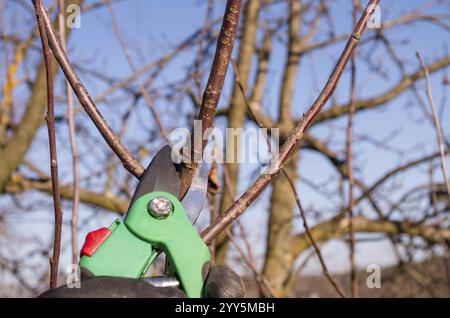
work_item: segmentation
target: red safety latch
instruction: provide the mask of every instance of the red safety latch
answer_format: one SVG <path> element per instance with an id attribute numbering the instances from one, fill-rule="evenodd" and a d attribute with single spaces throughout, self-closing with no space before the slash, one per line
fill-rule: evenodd
<path id="1" fill-rule="evenodd" d="M 85 242 L 81 250 L 80 254 L 83 255 L 91 257 L 96 251 L 105 241 L 108 238 L 112 231 L 109 229 L 104 227 L 97 230 L 89 232 L 86 236 Z"/>

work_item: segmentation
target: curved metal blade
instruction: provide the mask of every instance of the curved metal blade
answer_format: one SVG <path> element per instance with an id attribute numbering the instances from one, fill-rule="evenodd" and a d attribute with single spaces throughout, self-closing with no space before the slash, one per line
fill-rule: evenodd
<path id="1" fill-rule="evenodd" d="M 140 179 L 130 203 L 129 207 L 131 207 L 136 200 L 142 196 L 154 191 L 161 191 L 168 192 L 178 197 L 180 186 L 180 181 L 178 175 L 171 157 L 172 150 L 170 146 L 166 145 L 156 154 L 142 175 Z"/>
<path id="2" fill-rule="evenodd" d="M 203 162 L 200 166 L 195 175 L 193 179 L 190 187 L 188 191 L 183 198 L 182 203 L 185 209 L 186 213 L 192 224 L 194 224 L 199 216 L 204 204 L 206 198 L 206 194 L 208 182 L 208 163 Z"/>

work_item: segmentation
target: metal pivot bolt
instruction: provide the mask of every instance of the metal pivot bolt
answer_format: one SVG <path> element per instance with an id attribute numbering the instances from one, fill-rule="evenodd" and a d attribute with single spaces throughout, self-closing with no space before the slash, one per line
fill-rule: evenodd
<path id="1" fill-rule="evenodd" d="M 150 214 L 154 217 L 158 219 L 164 219 L 168 217 L 173 211 L 173 206 L 172 202 L 168 199 L 162 196 L 160 196 L 153 198 L 148 204 L 147 209 Z"/>

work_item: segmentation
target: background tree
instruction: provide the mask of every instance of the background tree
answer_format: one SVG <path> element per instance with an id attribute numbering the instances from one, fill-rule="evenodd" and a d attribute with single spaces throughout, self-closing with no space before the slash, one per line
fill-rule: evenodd
<path id="1" fill-rule="evenodd" d="M 60 44 L 68 40 L 65 73 L 59 72 L 58 64 L 63 64 L 65 55 L 51 44 L 55 82 L 56 131 L 64 220 L 63 224 L 61 278 L 67 265 L 76 261 L 76 252 L 86 233 L 125 212 L 138 177 L 155 152 L 170 139 L 170 130 L 179 127 L 191 127 L 194 118 L 207 119 L 205 104 L 214 99 L 215 121 L 207 124 L 219 127 L 275 127 L 280 129 L 280 144 L 291 140 L 293 129 L 305 123 L 303 115 L 335 76 L 340 77 L 338 60 L 347 62 L 345 43 L 359 44 L 351 64 L 345 68 L 336 91 L 303 135 L 301 142 L 267 189 L 240 219 L 216 237 L 208 230 L 203 235 L 214 244 L 216 262 L 227 263 L 242 275 L 259 296 L 338 295 L 360 295 L 447 296 L 450 289 L 448 257 L 449 230 L 449 196 L 441 167 L 448 153 L 447 129 L 448 57 L 449 5 L 444 1 L 411 1 L 410 6 L 381 2 L 381 27 L 367 29 L 361 38 L 350 33 L 369 1 L 311 1 L 295 0 L 174 2 L 176 13 L 165 4 L 142 1 L 44 1 Z M 37 25 L 31 1 L 0 0 L 1 87 L 0 104 L 0 279 L 2 286 L 12 286 L 4 296 L 16 294 L 34 296 L 48 286 L 48 261 L 53 245 L 53 207 L 45 120 L 47 80 Z M 261 165 L 218 163 L 210 174 L 209 202 L 198 224 L 200 231 L 227 211 L 237 211 L 236 200 L 261 172 Z M 382 272 L 383 286 L 380 291 L 366 288 L 366 272 L 350 275 L 352 264 L 363 271 L 368 263 L 396 266 Z M 58 24 L 58 14 L 62 12 L 68 20 L 72 12 L 65 11 L 72 3 L 81 6 L 82 28 L 64 28 Z M 226 75 L 218 76 L 220 48 L 228 50 L 227 59 L 235 58 Z M 92 98 L 76 84 L 76 99 L 66 87 L 66 76 L 74 84 L 76 73 Z M 315 283 L 307 273 L 323 271 L 323 282 Z M 80 200 L 78 219 L 72 219 L 74 196 Z M 150 24 L 153 15 L 164 16 L 168 23 Z M 242 152 L 249 140 L 235 140 L 235 149 Z M 398 294 L 398 278 L 410 293 Z M 185 184 L 189 185 L 190 166 L 183 169 Z M 225 47 L 225 30 L 236 27 Z M 79 173 L 73 173 L 73 162 L 79 160 Z M 79 150 L 74 152 L 69 139 L 75 140 Z M 415 57 L 418 50 L 423 58 L 423 66 Z M 440 125 L 443 131 L 442 138 L 435 140 Z M 212 85 L 218 96 L 205 89 Z M 73 115 L 66 112 L 73 102 Z M 428 91 L 425 78 L 430 73 Z M 233 49 L 233 33 L 237 38 Z"/>

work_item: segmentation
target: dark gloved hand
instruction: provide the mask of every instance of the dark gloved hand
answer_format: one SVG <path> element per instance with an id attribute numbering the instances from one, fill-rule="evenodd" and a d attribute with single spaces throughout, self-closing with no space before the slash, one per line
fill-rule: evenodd
<path id="1" fill-rule="evenodd" d="M 41 298 L 182 298 L 186 297 L 185 293 L 180 289 L 176 287 L 156 287 L 143 280 L 129 278 L 113 277 L 88 277 L 81 280 L 81 288 L 69 288 L 65 286 L 49 290 L 40 295 Z M 245 291 L 243 283 L 239 276 L 226 266 L 215 265 L 211 267 L 205 282 L 205 296 L 208 298 L 240 298 L 245 296 Z"/>

